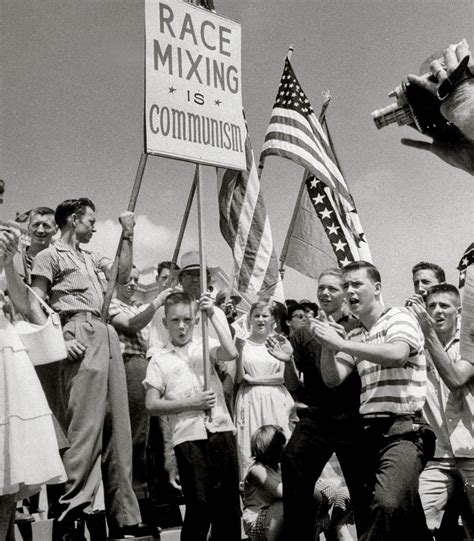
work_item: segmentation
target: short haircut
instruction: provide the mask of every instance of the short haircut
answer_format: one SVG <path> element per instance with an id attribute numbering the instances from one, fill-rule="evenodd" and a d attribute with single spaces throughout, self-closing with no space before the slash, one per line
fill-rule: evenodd
<path id="1" fill-rule="evenodd" d="M 167 296 L 165 300 L 164 307 L 165 316 L 167 316 L 169 308 L 176 305 L 181 304 L 192 306 L 195 311 L 196 300 L 194 295 L 188 293 L 182 292 L 175 292 Z"/>
<path id="2" fill-rule="evenodd" d="M 280 459 L 282 451 L 286 443 L 286 437 L 281 426 L 269 424 L 259 427 L 253 434 L 251 438 L 251 453 L 255 460 L 266 465 L 277 465 Z"/>
<path id="3" fill-rule="evenodd" d="M 180 270 L 180 268 L 177 264 L 172 262 L 173 261 L 163 261 L 158 264 L 157 269 L 157 276 L 161 276 L 160 275 L 163 269 L 167 269 Z"/>
<path id="4" fill-rule="evenodd" d="M 318 280 L 327 275 L 334 276 L 342 280 L 342 278 L 343 270 L 339 268 L 335 267 L 331 268 L 328 268 L 321 272 L 318 278 Z"/>
<path id="5" fill-rule="evenodd" d="M 28 221 L 31 222 L 32 218 L 37 215 L 44 216 L 49 216 L 51 215 L 54 220 L 55 215 L 55 211 L 52 209 L 48 207 L 41 206 L 33 209 L 29 212 L 29 214 Z"/>
<path id="6" fill-rule="evenodd" d="M 428 291 L 426 301 L 428 301 L 428 298 L 434 294 L 447 293 L 453 295 L 456 299 L 459 304 L 461 303 L 460 295 L 459 291 L 457 287 L 451 284 L 447 283 L 442 283 L 431 286 Z"/>
<path id="7" fill-rule="evenodd" d="M 353 261 L 349 263 L 342 268 L 342 275 L 345 275 L 346 273 L 363 269 L 365 270 L 370 280 L 374 283 L 381 282 L 381 277 L 379 272 L 377 268 L 371 263 L 366 261 L 360 260 L 362 261 Z"/>
<path id="8" fill-rule="evenodd" d="M 85 213 L 87 208 L 91 208 L 94 212 L 96 210 L 94 203 L 90 199 L 86 198 L 81 198 L 75 199 L 66 200 L 59 204 L 55 212 L 55 218 L 57 225 L 61 230 L 67 223 L 68 218 L 73 214 L 81 216 Z"/>
<path id="9" fill-rule="evenodd" d="M 442 267 L 434 263 L 427 262 L 421 261 L 415 265 L 412 269 L 412 275 L 414 275 L 417 271 L 422 270 L 431 270 L 434 274 L 437 280 L 441 283 L 446 282 L 445 272 Z"/>
<path id="10" fill-rule="evenodd" d="M 275 318 L 275 308 L 273 303 L 272 302 L 264 301 L 257 301 L 251 305 L 249 313 L 249 318 L 251 318 L 252 314 L 258 309 L 268 307 L 269 311 L 273 318 L 274 316 Z"/>

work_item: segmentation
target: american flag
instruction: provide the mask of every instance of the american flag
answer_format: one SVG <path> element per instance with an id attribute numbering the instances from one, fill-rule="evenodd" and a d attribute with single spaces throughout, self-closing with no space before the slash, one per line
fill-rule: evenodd
<path id="1" fill-rule="evenodd" d="M 307 190 L 315 211 L 322 224 L 340 266 L 354 260 L 372 261 L 368 244 L 361 226 L 355 205 L 339 167 L 327 135 L 317 118 L 309 101 L 301 87 L 287 58 L 265 140 L 260 160 L 261 165 L 267 155 L 277 155 L 291 160 L 305 167 L 310 174 L 306 181 Z M 306 274 L 303 269 L 297 269 Z"/>
<path id="2" fill-rule="evenodd" d="M 341 196 L 349 200 L 351 199 L 348 189 L 342 174 L 339 169 L 328 139 L 294 73 L 288 58 L 286 58 L 285 65 L 264 143 L 260 159 L 261 165 L 268 155 L 277 155 L 291 160 L 301 165 L 329 187 L 335 189 Z"/>
<path id="3" fill-rule="evenodd" d="M 253 292 L 266 299 L 277 296 L 281 297 L 281 282 L 278 261 L 275 253 L 270 225 L 265 208 L 253 153 L 247 133 L 245 144 L 247 167 L 246 171 L 239 171 L 228 169 L 218 169 L 220 226 L 221 233 L 232 250 L 234 259 L 234 273 L 238 290 L 242 292 Z"/>
<path id="4" fill-rule="evenodd" d="M 457 268 L 460 272 L 459 277 L 459 289 L 465 286 L 466 271 L 468 267 L 474 263 L 474 243 L 471 243 L 464 253 L 461 259 Z"/>

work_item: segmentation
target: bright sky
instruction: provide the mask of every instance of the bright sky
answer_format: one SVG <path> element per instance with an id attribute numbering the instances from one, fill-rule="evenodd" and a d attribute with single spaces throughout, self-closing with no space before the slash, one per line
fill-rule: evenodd
<path id="1" fill-rule="evenodd" d="M 242 24 L 243 101 L 255 154 L 259 155 L 289 45 L 294 43 L 293 68 L 315 111 L 321 109 L 322 92 L 329 89 L 333 97 L 327 117 L 338 156 L 359 212 L 376 265 L 381 269 L 386 303 L 399 304 L 411 291 L 410 267 L 420 260 L 436 261 L 446 269 L 449 281 L 457 283 L 457 262 L 473 237 L 473 178 L 421 151 L 401 146 L 400 137 L 419 137 L 412 128 L 392 126 L 377 130 L 369 113 L 392 102 L 386 95 L 410 73 L 417 73 L 425 58 L 466 37 L 474 50 L 472 24 L 474 12 L 472 0 L 353 0 L 321 1 L 215 0 L 217 12 Z M 0 177 L 7 183 L 1 218 L 13 218 L 16 213 L 42 204 L 53 207 L 66 198 L 88 196 L 96 203 L 100 223 L 94 246 L 113 256 L 118 232 L 116 216 L 127 207 L 143 143 L 144 2 L 132 0 L 2 0 L 2 126 Z M 143 267 L 171 257 L 193 175 L 192 164 L 149 156 L 137 206 L 136 261 Z M 282 247 L 303 173 L 302 168 L 275 156 L 267 159 L 261 182 L 278 254 Z M 218 229 L 217 195 L 214 169 L 204 167 L 206 249 L 209 262 L 231 271 L 231 254 Z M 288 268 L 283 285 L 288 298 L 315 298 L 315 283 Z M 183 249 L 197 247 L 197 221 L 195 210 L 191 215 Z"/>

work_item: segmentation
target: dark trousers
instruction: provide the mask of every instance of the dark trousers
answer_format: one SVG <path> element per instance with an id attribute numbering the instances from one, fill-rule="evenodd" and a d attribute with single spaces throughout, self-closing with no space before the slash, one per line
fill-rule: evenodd
<path id="1" fill-rule="evenodd" d="M 361 444 L 362 428 L 359 415 L 349 417 L 332 418 L 314 410 L 307 410 L 300 414 L 301 419 L 296 425 L 293 433 L 284 451 L 281 463 L 283 488 L 284 524 L 284 540 L 293 541 L 297 537 L 298 541 L 314 541 L 316 532 L 316 518 L 318 510 L 315 505 L 313 494 L 315 485 L 332 454 L 336 453 L 348 487 L 358 530 L 362 530 L 365 526 L 364 484 L 362 448 Z"/>
<path id="2" fill-rule="evenodd" d="M 126 375 L 132 442 L 132 483 L 133 489 L 138 499 L 148 498 L 147 477 L 147 445 L 149 430 L 149 419 L 145 406 L 145 399 L 146 391 L 142 383 L 146 376 L 148 362 L 144 355 L 123 355 Z"/>
<path id="3" fill-rule="evenodd" d="M 373 419 L 364 421 L 364 443 L 366 450 L 366 490 L 371 499 L 369 507 L 368 526 L 360 537 L 361 541 L 425 541 L 432 540 L 425 518 L 418 491 L 419 476 L 424 466 L 433 453 L 435 439 L 433 433 L 426 423 L 409 416 L 399 416 L 388 419 Z"/>
<path id="4" fill-rule="evenodd" d="M 185 442 L 176 446 L 175 450 L 182 489 L 186 506 L 186 511 L 181 533 L 181 541 L 206 541 L 208 532 L 211 526 L 211 541 L 240 541 L 241 537 L 239 478 L 235 438 L 231 432 L 221 432 L 219 433 L 208 433 L 208 439 Z"/>

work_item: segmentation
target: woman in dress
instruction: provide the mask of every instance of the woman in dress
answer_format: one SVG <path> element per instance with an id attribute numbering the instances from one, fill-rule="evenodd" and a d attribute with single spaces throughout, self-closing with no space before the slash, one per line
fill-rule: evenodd
<path id="1" fill-rule="evenodd" d="M 235 419 L 237 430 L 236 434 L 239 458 L 240 478 L 244 479 L 251 461 L 251 438 L 254 432 L 262 426 L 271 424 L 281 426 L 286 437 L 290 437 L 291 429 L 291 416 L 294 404 L 288 389 L 292 390 L 298 383 L 297 372 L 292 359 L 286 362 L 278 360 L 268 352 L 266 345 L 267 339 L 274 334 L 275 322 L 271 303 L 259 301 L 252 305 L 249 315 L 250 336 L 245 340 L 237 339 L 237 346 L 239 350 L 239 357 L 237 361 L 236 379 L 239 386 L 236 398 L 235 413 Z"/>
<path id="2" fill-rule="evenodd" d="M 65 482 L 66 476 L 60 456 L 51 413 L 33 365 L 14 327 L 4 314 L 5 295 L 0 287 L 0 447 L 2 451 L 2 459 L 0 463 L 0 540 L 15 540 L 13 527 L 15 502 L 38 492 L 43 484 Z M 36 323 L 42 323 L 47 319 L 34 299 L 30 299 L 25 286 L 13 268 L 12 259 L 18 245 L 18 234 L 14 228 L 3 227 L 0 231 L 0 275 L 5 266 L 6 276 L 6 284 L 17 308 L 33 317 Z"/>

